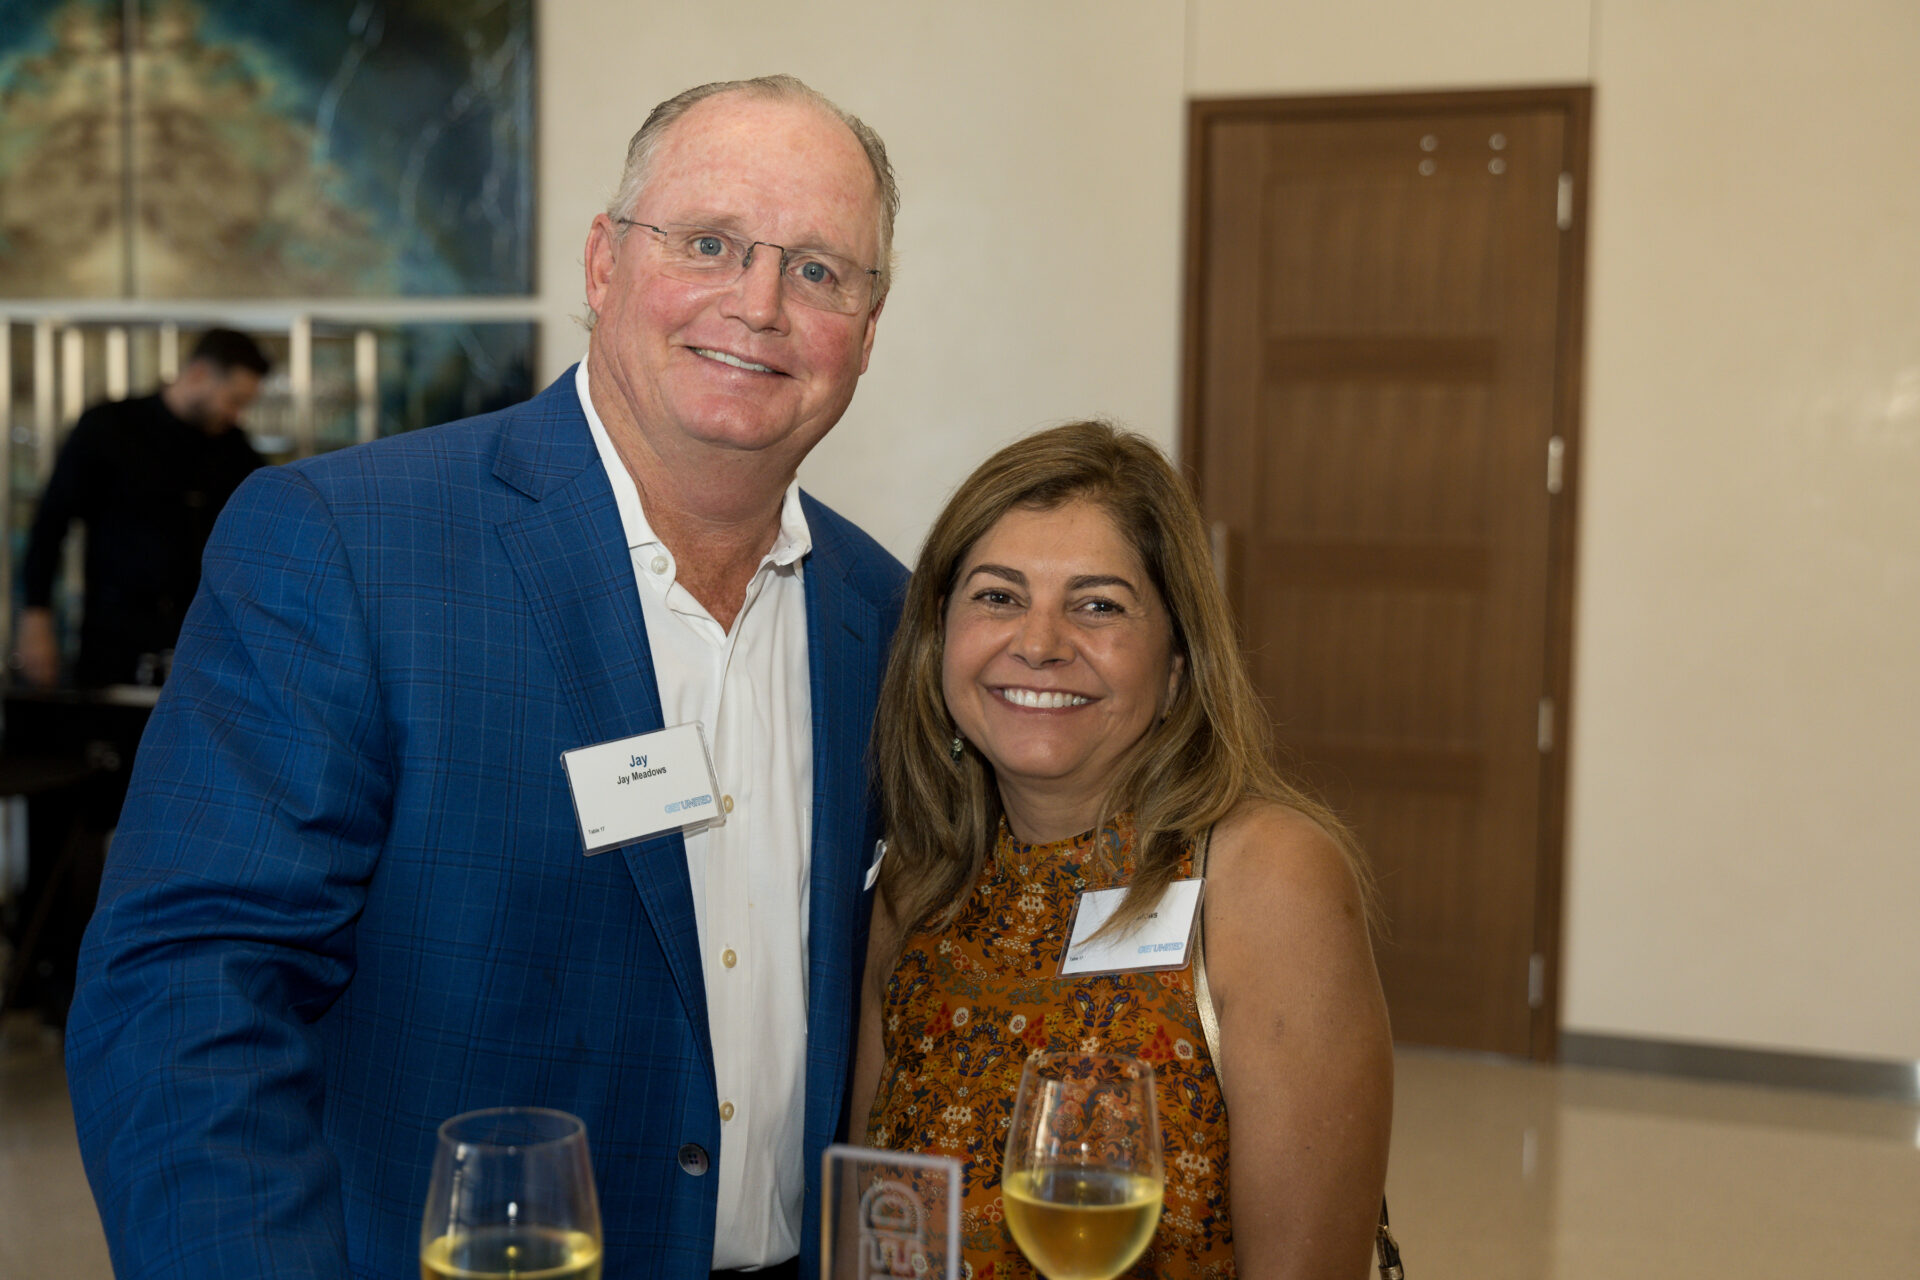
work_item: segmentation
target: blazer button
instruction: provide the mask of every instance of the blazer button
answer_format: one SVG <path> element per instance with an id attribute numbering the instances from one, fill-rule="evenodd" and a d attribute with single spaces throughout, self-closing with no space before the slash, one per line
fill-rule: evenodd
<path id="1" fill-rule="evenodd" d="M 698 1177 L 708 1173 L 710 1162 L 708 1154 L 699 1144 L 687 1143 L 680 1148 L 678 1154 L 678 1162 L 683 1171 L 692 1176 Z"/>

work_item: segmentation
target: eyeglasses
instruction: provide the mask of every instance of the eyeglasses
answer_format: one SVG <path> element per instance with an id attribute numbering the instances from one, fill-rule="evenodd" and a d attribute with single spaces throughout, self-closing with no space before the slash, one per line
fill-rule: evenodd
<path id="1" fill-rule="evenodd" d="M 660 236 L 664 255 L 664 270 L 669 276 L 689 283 L 710 285 L 731 284 L 751 266 L 756 248 L 771 247 L 780 253 L 780 276 L 794 301 L 811 308 L 848 315 L 857 314 L 871 306 L 880 271 L 832 253 L 813 249 L 797 249 L 765 242 L 745 240 L 735 234 L 716 228 L 683 224 L 656 225 L 625 218 L 615 219 L 623 225 L 642 227 Z"/>

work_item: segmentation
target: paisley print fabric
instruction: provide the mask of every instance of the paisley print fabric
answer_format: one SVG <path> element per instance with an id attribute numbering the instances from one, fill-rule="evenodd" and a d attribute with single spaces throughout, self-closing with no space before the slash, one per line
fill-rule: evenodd
<path id="1" fill-rule="evenodd" d="M 1199 1022 L 1190 970 L 1059 979 L 1055 976 L 1080 892 L 1125 884 L 1131 871 L 1131 825 L 1040 846 L 1014 841 L 1003 822 L 996 847 L 952 926 L 913 934 L 887 985 L 882 1016 L 886 1058 L 866 1138 L 869 1146 L 953 1156 L 966 1166 L 962 1227 L 965 1275 L 973 1280 L 1025 1279 L 1037 1275 L 1006 1231 L 999 1170 L 1022 1066 L 1029 1055 L 1043 1050 L 1131 1054 L 1154 1064 L 1166 1170 L 1164 1209 L 1154 1240 L 1129 1277 L 1212 1278 L 1235 1275 L 1228 1205 L 1226 1108 Z"/>

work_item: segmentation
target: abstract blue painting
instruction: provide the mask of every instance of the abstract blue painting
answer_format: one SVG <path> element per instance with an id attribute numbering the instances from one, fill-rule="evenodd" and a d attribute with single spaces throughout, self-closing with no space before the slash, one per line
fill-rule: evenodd
<path id="1" fill-rule="evenodd" d="M 0 273 L 0 296 L 199 298 L 525 295 L 533 292 L 533 0 L 309 0 L 288 4 L 240 0 L 0 0 Z"/>

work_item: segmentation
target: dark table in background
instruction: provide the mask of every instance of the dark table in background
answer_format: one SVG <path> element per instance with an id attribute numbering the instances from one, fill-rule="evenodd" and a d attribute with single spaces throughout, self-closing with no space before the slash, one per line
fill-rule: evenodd
<path id="1" fill-rule="evenodd" d="M 41 689 L 16 684 L 0 687 L 5 722 L 0 734 L 0 797 L 25 797 L 28 807 L 29 874 L 23 894 L 7 906 L 5 926 L 14 948 L 0 991 L 0 1008 L 37 1007 L 45 1021 L 62 1026 L 72 996 L 75 963 L 82 934 L 97 897 L 107 838 L 118 820 L 135 751 L 159 692 L 155 687 L 113 686 L 93 690 Z"/>

